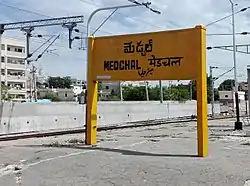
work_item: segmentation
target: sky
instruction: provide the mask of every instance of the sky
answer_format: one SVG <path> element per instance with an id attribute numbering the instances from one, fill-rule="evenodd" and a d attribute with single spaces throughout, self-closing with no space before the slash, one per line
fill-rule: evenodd
<path id="1" fill-rule="evenodd" d="M 160 16 L 143 7 L 136 7 L 125 9 L 120 9 L 97 31 L 96 36 L 104 36 L 148 32 L 189 28 L 193 27 L 198 24 L 206 25 L 223 17 L 231 14 L 231 5 L 229 0 L 152 0 L 151 7 L 161 12 Z M 74 32 L 72 36 L 77 36 L 86 37 L 86 23 L 89 16 L 94 10 L 101 7 L 118 5 L 131 4 L 126 0 L 29 0 L 0 0 L 0 21 L 4 23 L 40 19 L 45 19 L 53 17 L 58 17 L 80 15 L 84 15 L 84 23 L 78 24 L 76 28 L 78 28 L 82 34 Z M 42 69 L 43 74 L 51 76 L 71 76 L 81 79 L 86 79 L 86 50 L 80 49 L 81 45 L 81 40 L 74 40 L 72 49 L 68 49 L 68 33 L 67 29 L 60 26 L 55 26 L 51 27 L 43 27 L 37 28 L 33 31 L 32 35 L 42 34 L 43 38 L 32 37 L 31 42 L 31 51 L 33 51 L 53 35 L 61 35 L 50 48 L 54 52 L 45 53 L 41 59 L 37 62 L 37 66 Z M 232 30 L 231 17 L 222 21 L 207 27 L 207 46 L 217 46 L 232 45 L 232 35 L 221 36 L 209 34 L 231 34 Z M 220 68 L 213 70 L 214 77 L 219 76 L 233 67 L 233 53 L 225 50 L 214 49 L 207 51 L 207 69 L 211 66 L 216 66 Z M 250 62 L 250 55 L 237 53 L 237 77 L 239 82 L 247 80 L 247 66 Z M 250 32 L 250 9 L 235 16 L 235 22 L 236 32 Z M 112 11 L 104 11 L 97 14 L 94 18 L 90 26 L 94 31 Z M 13 31 L 6 31 L 3 36 L 24 40 L 26 36 L 19 30 Z M 236 44 L 250 44 L 250 35 L 236 35 Z M 233 0 L 238 4 L 234 7 L 236 11 L 246 7 L 250 6 L 250 0 Z M 225 79 L 233 78 L 233 72 L 230 72 L 216 81 L 215 85 L 217 86 Z M 44 50 L 41 49 L 33 55 L 38 55 Z M 86 40 L 82 40 L 83 48 Z"/>

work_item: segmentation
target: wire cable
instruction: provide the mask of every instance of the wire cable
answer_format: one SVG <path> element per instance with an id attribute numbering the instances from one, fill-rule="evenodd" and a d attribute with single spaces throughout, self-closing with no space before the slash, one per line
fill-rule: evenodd
<path id="1" fill-rule="evenodd" d="M 231 14 L 229 15 L 224 17 L 210 23 L 206 25 L 206 27 L 210 26 L 219 22 L 232 16 L 233 14 Z M 242 8 L 242 9 L 234 13 L 235 16 L 236 15 L 240 13 L 245 11 L 250 8 L 250 7 L 245 7 L 247 8 Z"/>
<path id="2" fill-rule="evenodd" d="M 234 67 L 229 70 L 218 76 L 219 77 L 214 78 L 214 81 L 218 80 L 220 78 L 226 74 L 230 72 L 234 69 Z"/>
<path id="3" fill-rule="evenodd" d="M 48 46 L 47 46 L 43 52 L 39 55 L 38 56 L 35 60 L 36 61 L 42 57 L 43 55 L 55 41 L 59 38 L 60 34 L 55 38 L 54 39 Z"/>
<path id="4" fill-rule="evenodd" d="M 31 53 L 31 56 L 40 49 L 46 44 L 49 42 L 50 42 L 50 40 L 55 36 L 51 36 L 49 39 L 37 48 Z"/>
<path id="5" fill-rule="evenodd" d="M 145 24 L 150 25 L 154 27 L 161 28 L 159 29 L 164 29 L 165 31 L 166 28 L 156 25 L 152 24 L 140 19 L 132 17 L 122 13 L 118 12 L 116 13 L 119 14 L 123 16 L 134 20 L 137 21 L 141 22 Z M 85 0 L 80 0 L 78 1 L 84 2 L 89 4 L 100 8 L 102 6 L 94 3 L 92 3 L 90 2 Z"/>

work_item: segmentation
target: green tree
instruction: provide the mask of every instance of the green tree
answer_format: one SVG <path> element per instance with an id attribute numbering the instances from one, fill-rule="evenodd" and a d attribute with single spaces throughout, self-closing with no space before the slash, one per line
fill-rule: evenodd
<path id="1" fill-rule="evenodd" d="M 235 86 L 235 81 L 232 79 L 228 79 L 226 80 L 225 80 L 219 85 L 218 90 L 232 91 L 234 86 Z"/>
<path id="2" fill-rule="evenodd" d="M 160 88 L 158 85 L 154 87 L 148 86 L 149 98 L 151 100 L 160 100 Z M 146 94 L 146 90 L 144 86 L 144 90 Z"/>
<path id="3" fill-rule="evenodd" d="M 190 90 L 191 84 L 185 85 L 179 84 L 181 85 L 173 85 L 169 87 L 163 87 L 163 92 L 164 100 L 185 101 L 190 99 Z M 140 86 L 134 87 L 130 85 L 130 86 L 123 87 L 123 96 L 125 101 L 139 101 L 146 100 L 146 91 L 145 86 Z M 149 100 L 160 100 L 160 90 L 159 86 L 153 86 L 155 87 L 148 86 L 149 98 Z M 211 83 L 210 78 L 211 77 L 207 76 L 207 84 L 208 102 L 212 101 L 211 100 Z M 192 80 L 192 96 L 195 101 L 196 99 L 196 82 Z M 218 89 L 215 89 L 215 101 L 219 99 Z"/>
<path id="4" fill-rule="evenodd" d="M 164 87 L 164 100 L 168 100 L 183 101 L 188 100 L 190 98 L 189 91 L 189 86 L 187 85 L 176 85 L 178 86 L 173 85 L 169 87 Z"/>
<path id="5" fill-rule="evenodd" d="M 143 86 L 136 87 L 130 86 L 125 86 L 127 87 L 123 87 L 123 97 L 125 101 L 141 101 L 146 100 L 146 94 L 145 87 Z"/>
<path id="6" fill-rule="evenodd" d="M 178 85 L 180 86 L 163 87 L 163 92 L 164 100 L 169 100 L 184 101 L 188 99 L 189 99 L 189 87 L 186 85 Z M 123 88 L 123 92 L 124 100 L 129 101 L 134 101 L 138 100 L 139 101 L 146 100 L 146 91 L 145 86 L 134 87 L 132 86 L 128 86 Z M 158 86 L 153 87 L 149 86 L 148 85 L 149 100 L 160 100 L 160 87 Z"/>
<path id="7" fill-rule="evenodd" d="M 102 90 L 102 82 L 98 81 L 98 91 Z"/>
<path id="8" fill-rule="evenodd" d="M 1 85 L 1 90 L 2 100 L 8 100 L 12 99 L 12 95 L 11 97 L 8 93 L 8 90 L 11 88 L 9 87 L 4 84 Z"/>
<path id="9" fill-rule="evenodd" d="M 207 75 L 207 96 L 208 102 L 209 102 L 211 95 L 210 89 L 211 87 L 211 77 Z M 192 96 L 193 100 L 197 100 L 197 96 L 196 81 L 194 80 L 190 83 L 192 83 Z"/>
<path id="10" fill-rule="evenodd" d="M 51 88 L 67 88 L 67 89 L 71 88 L 71 84 L 72 84 L 70 77 L 62 77 L 56 76 L 58 77 L 52 77 L 50 76 L 47 81 L 47 83 L 50 89 Z"/>
<path id="11" fill-rule="evenodd" d="M 207 75 L 207 99 L 208 103 L 210 103 L 212 98 L 211 89 L 211 77 Z M 194 79 L 192 82 L 192 94 L 193 100 L 197 100 L 196 91 L 196 82 Z M 219 100 L 219 94 L 217 89 L 214 89 L 215 101 Z M 190 87 L 190 84 L 189 85 Z"/>

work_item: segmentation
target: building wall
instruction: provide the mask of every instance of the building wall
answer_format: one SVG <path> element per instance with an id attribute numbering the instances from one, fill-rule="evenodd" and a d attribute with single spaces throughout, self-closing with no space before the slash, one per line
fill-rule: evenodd
<path id="1" fill-rule="evenodd" d="M 118 94 L 120 91 L 120 82 L 118 81 L 103 81 L 102 84 L 102 93 L 105 97 L 105 95 L 110 95 L 113 89 L 114 93 Z"/>
<path id="2" fill-rule="evenodd" d="M 84 80 L 79 79 L 75 78 L 73 78 L 71 77 L 72 86 L 82 86 L 86 85 L 86 81 Z"/>
<path id="3" fill-rule="evenodd" d="M 235 108 L 236 104 L 235 106 L 235 95 L 233 91 L 219 91 L 219 98 L 220 102 L 222 105 L 226 105 L 230 107 L 231 109 Z M 245 92 L 240 91 L 238 92 L 239 96 L 239 106 L 241 107 L 245 106 Z"/>
<path id="4" fill-rule="evenodd" d="M 18 40 L 7 38 L 3 38 L 2 40 L 1 53 L 1 82 L 10 87 L 9 94 L 13 95 L 15 97 L 25 97 L 27 94 L 26 86 L 27 78 L 25 71 L 26 67 L 24 58 L 26 57 L 25 41 Z"/>
<path id="5" fill-rule="evenodd" d="M 239 86 L 243 91 L 247 91 L 248 89 L 248 83 L 246 82 L 241 82 L 240 84 L 239 82 Z"/>
<path id="6" fill-rule="evenodd" d="M 221 100 L 225 100 L 223 99 L 228 100 L 233 100 L 235 99 L 234 94 L 234 92 L 232 91 L 219 91 L 219 99 Z M 239 100 L 245 100 L 245 92 L 239 91 L 238 90 Z"/>
<path id="7" fill-rule="evenodd" d="M 49 93 L 50 94 L 52 94 L 56 96 L 62 101 L 76 101 L 77 99 L 75 94 L 72 89 L 39 89 L 38 92 L 38 98 L 42 98 Z"/>

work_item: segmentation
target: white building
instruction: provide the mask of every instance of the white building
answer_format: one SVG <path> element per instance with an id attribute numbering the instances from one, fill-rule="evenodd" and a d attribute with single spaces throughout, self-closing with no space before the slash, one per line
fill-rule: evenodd
<path id="1" fill-rule="evenodd" d="M 70 77 L 72 83 L 72 87 L 75 86 L 79 86 L 82 87 L 87 85 L 85 84 L 87 84 L 85 80 L 83 80 L 75 78 Z"/>
<path id="2" fill-rule="evenodd" d="M 114 93 L 117 93 L 115 94 L 119 93 L 120 89 L 120 82 L 118 81 L 102 81 L 102 87 L 101 92 L 100 92 L 103 97 L 109 96 L 114 90 Z"/>
<path id="3" fill-rule="evenodd" d="M 118 94 L 120 91 L 122 87 L 131 85 L 134 86 L 145 86 L 146 82 L 147 81 L 122 81 L 124 82 L 116 81 L 102 81 L 102 90 L 101 92 L 103 96 L 107 96 L 111 94 L 112 91 L 114 91 L 114 93 Z"/>
<path id="4" fill-rule="evenodd" d="M 25 75 L 25 67 L 26 69 L 25 60 L 26 54 L 25 45 L 25 41 L 23 41 L 7 38 L 3 38 L 2 40 L 1 53 L 1 80 L 2 84 L 6 84 L 5 85 L 10 87 L 9 93 L 12 97 L 17 98 L 25 98 L 27 95 L 27 91 L 26 87 L 27 79 Z"/>
<path id="5" fill-rule="evenodd" d="M 219 91 L 219 97 L 220 103 L 224 104 L 222 105 L 227 105 L 233 108 L 235 108 L 235 96 L 234 91 Z M 240 106 L 244 106 L 245 104 L 245 92 L 241 91 L 238 91 L 238 95 L 239 101 Z"/>

